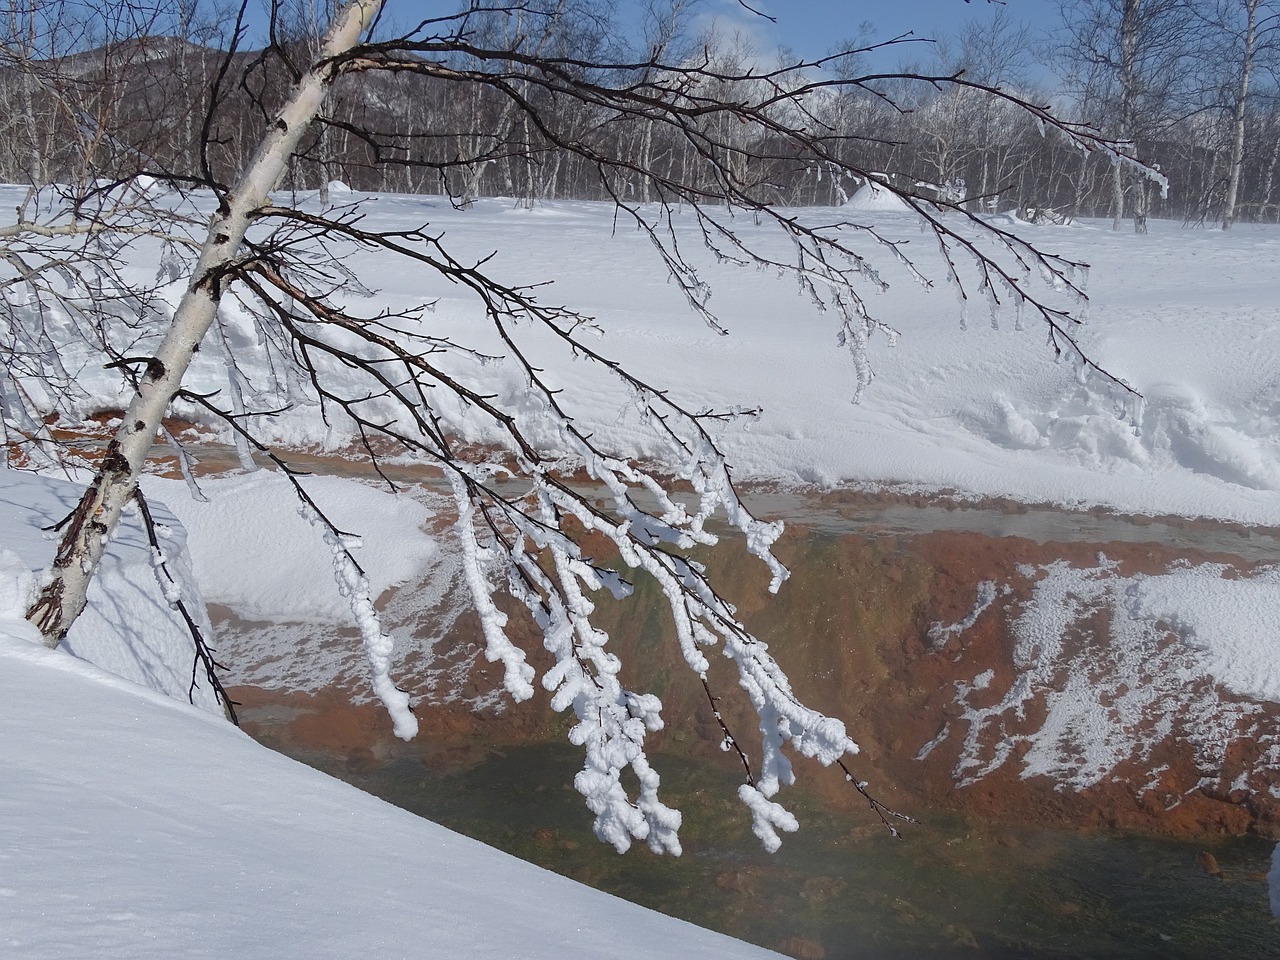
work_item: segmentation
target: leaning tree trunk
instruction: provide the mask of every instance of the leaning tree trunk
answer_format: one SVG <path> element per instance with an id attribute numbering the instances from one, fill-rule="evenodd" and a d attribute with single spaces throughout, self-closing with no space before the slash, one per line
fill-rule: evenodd
<path id="1" fill-rule="evenodd" d="M 333 59 L 354 47 L 381 7 L 382 0 L 351 0 L 335 18 L 316 59 L 294 88 L 291 96 L 267 128 L 244 174 L 211 220 L 208 235 L 186 291 L 155 357 L 148 360 L 136 393 L 92 483 L 69 520 L 52 566 L 51 577 L 26 616 L 41 630 L 46 646 L 57 647 L 84 606 L 88 587 L 127 502 L 133 497 L 140 471 L 173 396 L 178 391 L 193 356 L 216 316 L 226 268 L 237 255 L 254 212 L 264 205 L 286 171 L 288 161 L 319 110 L 334 74 Z"/>
<path id="2" fill-rule="evenodd" d="M 1114 162 L 1112 172 L 1112 210 L 1113 220 L 1112 227 L 1113 231 L 1119 231 L 1123 223 L 1125 206 L 1125 173 L 1120 163 Z"/>

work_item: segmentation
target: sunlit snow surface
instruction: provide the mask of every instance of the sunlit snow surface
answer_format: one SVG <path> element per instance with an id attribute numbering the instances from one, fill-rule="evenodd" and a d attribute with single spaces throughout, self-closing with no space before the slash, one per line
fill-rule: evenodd
<path id="1" fill-rule="evenodd" d="M 328 622 L 351 615 L 348 604 L 336 589 L 331 559 L 318 534 L 298 512 L 299 500 L 290 483 L 274 471 L 262 470 L 250 474 L 201 480 L 204 502 L 192 498 L 183 482 L 153 477 L 144 479 L 144 488 L 164 503 L 173 503 L 187 533 L 205 600 L 234 607 L 240 617 L 257 620 L 309 620 Z M 315 476 L 299 480 L 338 528 L 352 534 L 351 544 L 377 595 L 426 568 L 437 552 L 434 542 L 424 534 L 423 526 L 432 511 L 410 496 L 395 496 L 384 489 L 334 478 Z M 237 520 L 252 516 L 252 524 Z"/>
<path id="2" fill-rule="evenodd" d="M 794 211 L 811 222 L 871 224 L 908 254 L 933 285 L 926 290 L 861 233 L 849 232 L 849 244 L 876 265 L 891 288 L 883 294 L 865 291 L 870 312 L 902 334 L 895 348 L 873 335 L 869 355 L 877 377 L 856 406 L 854 364 L 836 342 L 839 324 L 775 274 L 718 263 L 689 235 L 681 247 L 714 291 L 710 304 L 730 333 L 722 338 L 692 315 L 646 239 L 602 203 L 556 202 L 524 211 L 505 199 L 483 200 L 464 212 L 432 197 L 366 197 L 353 192 L 342 199 L 361 203 L 362 227 L 408 229 L 424 224 L 462 262 L 480 261 L 503 284 L 555 283 L 536 289 L 537 299 L 596 317 L 602 332 L 590 345 L 681 400 L 688 409 L 763 408 L 760 419 L 716 428 L 736 476 L 822 484 L 879 483 L 1074 505 L 1103 504 L 1127 512 L 1211 517 L 1280 525 L 1280 226 L 1239 224 L 1228 233 L 1153 220 L 1149 236 L 1111 231 L 1106 222 L 1044 227 L 1001 221 L 1047 252 L 1089 263 L 1086 306 L 1029 278 L 1026 290 L 1088 320 L 1072 331 L 1091 358 L 1144 395 L 1140 406 L 1093 373 L 1081 379 L 1073 362 L 1056 362 L 1035 312 L 1005 309 L 992 320 L 964 262 L 958 269 L 972 296 L 963 311 L 934 243 L 908 214 L 850 209 Z M 576 422 L 606 446 L 641 453 L 660 450 L 617 380 L 526 324 L 511 328 Z M 382 253 L 355 251 L 348 263 L 376 292 L 351 304 L 364 312 L 432 304 L 415 327 L 500 357 L 506 352 L 463 287 Z M 533 438 L 554 447 L 556 436 L 541 426 L 517 366 L 440 353 L 432 361 L 511 407 Z M 326 425 L 315 408 L 283 394 L 261 399 L 260 409 L 292 408 L 256 425 L 270 436 L 335 447 L 349 440 L 351 429 L 332 408 Z M 121 378 L 86 358 L 78 379 L 91 395 L 85 406 L 120 404 Z M 240 362 L 251 365 L 259 342 L 231 301 L 221 331 Z M 441 421 L 480 441 L 500 439 L 478 414 L 441 398 Z M 789 243 L 747 217 L 725 223 L 771 257 L 790 259 Z M 225 389 L 221 340 L 201 351 L 191 388 Z M 15 188 L 0 188 L 0 211 L 22 201 Z M 692 216 L 677 209 L 674 224 L 694 230 Z M 952 215 L 947 225 L 970 237 L 974 230 Z"/>

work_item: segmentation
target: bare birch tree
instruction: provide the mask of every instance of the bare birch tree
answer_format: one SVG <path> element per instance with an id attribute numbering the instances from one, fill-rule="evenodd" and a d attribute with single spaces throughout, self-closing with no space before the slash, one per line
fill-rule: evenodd
<path id="1" fill-rule="evenodd" d="M 1190 49 L 1187 12 L 1182 0 L 1065 0 L 1060 4 L 1063 26 L 1058 48 L 1060 58 L 1068 65 L 1070 81 L 1077 91 L 1093 91 L 1098 111 L 1090 120 L 1116 139 L 1125 158 L 1148 160 L 1144 153 L 1152 139 L 1178 117 L 1185 102 L 1184 94 L 1188 72 L 1186 61 Z M 1137 166 L 1115 163 L 1112 169 L 1112 207 L 1113 229 L 1119 230 L 1128 208 L 1132 214 L 1135 232 L 1146 233 L 1148 210 L 1148 179 Z"/>
<path id="2" fill-rule="evenodd" d="M 1269 54 L 1274 56 L 1280 43 L 1280 10 L 1270 0 L 1216 0 L 1212 3 L 1188 3 L 1188 9 L 1193 20 L 1202 62 L 1208 66 L 1206 81 L 1206 102 L 1230 113 L 1230 130 L 1225 193 L 1221 214 L 1222 229 L 1229 231 L 1236 219 L 1244 168 L 1247 123 L 1255 92 L 1254 79 L 1260 60 Z"/>

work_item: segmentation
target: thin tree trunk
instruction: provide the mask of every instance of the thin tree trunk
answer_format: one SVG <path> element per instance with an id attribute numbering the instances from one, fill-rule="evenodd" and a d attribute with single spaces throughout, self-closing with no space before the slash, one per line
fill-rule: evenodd
<path id="1" fill-rule="evenodd" d="M 1113 230 L 1118 232 L 1121 228 L 1124 217 L 1125 200 L 1124 171 L 1120 163 L 1114 162 L 1112 171 L 1113 217 Z"/>
<path id="2" fill-rule="evenodd" d="M 15 46 L 21 57 L 18 63 L 18 81 L 22 128 L 26 141 L 26 175 L 31 187 L 41 187 L 46 181 L 45 163 L 36 121 L 33 89 L 36 83 L 34 71 L 36 31 L 34 7 L 20 11 L 14 0 L 10 0 L 9 7 L 10 32 L 17 42 Z"/>
<path id="3" fill-rule="evenodd" d="M 1120 140 L 1129 145 L 1122 150 L 1137 159 L 1136 126 L 1137 65 L 1139 18 L 1142 0 L 1124 0 L 1120 40 L 1121 121 Z M 1115 205 L 1113 229 L 1119 231 L 1123 217 L 1126 171 L 1117 165 L 1114 172 L 1113 193 Z M 1140 198 L 1135 197 L 1134 210 L 1134 220 L 1135 232 L 1146 233 L 1146 213 Z M 1133 186 L 1140 188 L 1136 178 Z"/>
<path id="4" fill-rule="evenodd" d="M 336 18 L 315 61 L 264 134 L 248 168 L 211 221 L 208 236 L 187 289 L 156 355 L 148 361 L 135 395 L 93 481 L 68 522 L 53 564 L 51 579 L 26 615 L 41 631 L 47 646 L 57 647 L 84 606 L 88 587 L 124 508 L 134 494 L 139 474 L 173 396 L 179 389 L 194 354 L 216 317 L 221 292 L 222 272 L 237 255 L 254 212 L 262 207 L 287 170 L 287 165 L 302 136 L 319 111 L 331 80 L 329 60 L 354 47 L 381 7 L 381 0 L 352 0 Z"/>
<path id="5" fill-rule="evenodd" d="M 1271 154 L 1267 165 L 1262 194 L 1262 199 L 1260 207 L 1260 213 L 1264 213 L 1271 206 L 1275 180 L 1275 173 L 1278 161 L 1280 161 L 1280 136 L 1277 136 L 1273 143 Z"/>
<path id="6" fill-rule="evenodd" d="M 1147 179 L 1140 173 L 1134 172 L 1131 177 L 1132 188 L 1134 196 L 1133 211 L 1135 234 L 1148 234 L 1149 198 Z"/>
<path id="7" fill-rule="evenodd" d="M 1237 93 L 1233 120 L 1234 128 L 1226 198 L 1222 226 L 1222 230 L 1229 230 L 1233 224 L 1243 163 L 1246 109 L 1257 38 L 1257 14 L 1260 0 L 1245 0 L 1247 22 L 1240 81 Z"/>

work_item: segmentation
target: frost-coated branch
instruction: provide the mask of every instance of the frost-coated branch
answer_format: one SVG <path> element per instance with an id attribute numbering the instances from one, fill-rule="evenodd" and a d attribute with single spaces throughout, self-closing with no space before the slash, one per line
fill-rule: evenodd
<path id="1" fill-rule="evenodd" d="M 193 644 L 192 675 L 188 693 L 190 701 L 194 703 L 194 692 L 199 682 L 199 674 L 201 670 L 229 720 L 238 727 L 239 721 L 235 710 L 236 702 L 231 699 L 222 683 L 217 671 L 226 668 L 214 658 L 214 653 L 182 593 L 180 582 L 171 569 L 161 541 L 163 535 L 160 527 L 156 524 L 145 496 L 139 488 L 133 494 L 151 550 L 152 564 L 157 582 L 167 603 L 180 614 L 192 638 Z"/>
<path id="2" fill-rule="evenodd" d="M 393 722 L 393 731 L 397 737 L 408 741 L 418 734 L 418 722 L 412 711 L 408 694 L 396 686 L 390 675 L 395 642 L 384 630 L 375 608 L 368 578 L 350 551 L 347 541 L 350 535 L 340 531 L 319 511 L 294 480 L 295 489 L 302 498 L 298 513 L 313 526 L 319 527 L 321 534 L 331 553 L 338 590 L 348 601 L 361 636 L 366 657 L 370 667 L 372 689 L 386 708 Z"/>

